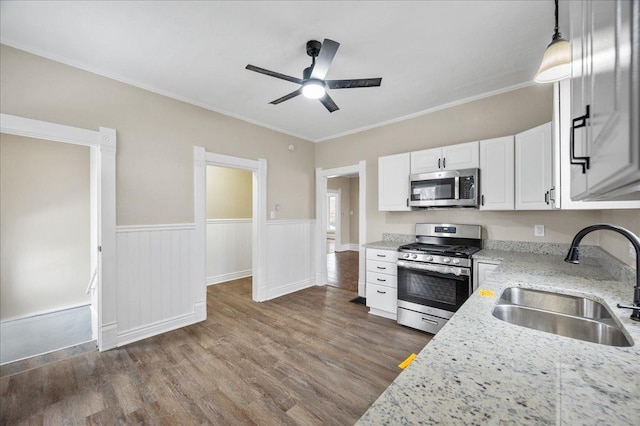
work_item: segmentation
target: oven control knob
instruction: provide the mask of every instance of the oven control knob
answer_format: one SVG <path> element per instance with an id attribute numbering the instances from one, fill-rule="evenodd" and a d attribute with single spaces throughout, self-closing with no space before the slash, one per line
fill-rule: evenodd
<path id="1" fill-rule="evenodd" d="M 412 259 L 416 259 L 417 258 L 417 254 L 412 254 L 411 257 Z"/>
<path id="2" fill-rule="evenodd" d="M 405 258 L 409 258 L 410 256 L 410 254 L 406 253 L 402 256 Z"/>
<path id="3" fill-rule="evenodd" d="M 431 262 L 429 261 L 433 261 L 433 256 L 427 256 L 426 255 L 425 260 Z"/>
<path id="4" fill-rule="evenodd" d="M 459 264 L 460 262 L 460 260 L 456 258 L 454 260 L 453 258 L 453 263 L 455 264 Z"/>
<path id="5" fill-rule="evenodd" d="M 445 263 L 450 263 L 451 261 L 451 259 L 447 257 L 443 257 L 445 258 L 442 258 L 442 261 Z"/>

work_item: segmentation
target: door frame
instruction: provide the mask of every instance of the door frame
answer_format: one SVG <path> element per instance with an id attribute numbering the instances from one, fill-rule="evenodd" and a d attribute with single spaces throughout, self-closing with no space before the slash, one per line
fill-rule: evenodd
<path id="1" fill-rule="evenodd" d="M 329 169 L 316 168 L 316 230 L 315 234 L 316 242 L 316 259 L 315 264 L 316 276 L 315 281 L 317 286 L 327 285 L 327 247 L 326 243 L 327 235 L 325 223 L 326 223 L 327 205 L 327 178 L 333 177 L 358 174 L 359 180 L 359 262 L 358 295 L 362 297 L 366 296 L 365 279 L 365 251 L 362 247 L 366 242 L 366 160 L 361 160 L 358 164 L 347 166 Z"/>
<path id="2" fill-rule="evenodd" d="M 336 205 L 335 203 L 336 211 L 336 221 L 334 233 L 334 248 L 337 248 L 341 246 L 341 189 L 334 190 L 329 188 L 327 191 L 327 201 L 330 194 L 335 195 L 336 199 Z M 326 221 L 328 226 L 328 202 L 327 205 L 327 212 Z"/>
<path id="3" fill-rule="evenodd" d="M 90 149 L 90 227 L 91 273 L 96 270 L 96 281 L 95 290 L 92 294 L 92 327 L 100 351 L 111 349 L 117 347 L 116 286 L 116 146 L 116 130 L 108 128 L 100 127 L 98 131 L 90 130 L 17 116 L 1 113 L 0 118 L 0 133 L 9 134 L 57 142 L 88 146 Z"/>
<path id="4" fill-rule="evenodd" d="M 196 314 L 196 321 L 206 320 L 206 184 L 206 165 L 252 171 L 252 300 L 259 302 L 266 300 L 266 266 L 267 262 L 266 237 L 267 163 L 265 159 L 254 160 L 208 152 L 202 147 L 195 146 L 194 151 L 194 201 L 195 231 L 194 246 L 196 275 L 195 284 L 196 304 L 198 308 Z"/>

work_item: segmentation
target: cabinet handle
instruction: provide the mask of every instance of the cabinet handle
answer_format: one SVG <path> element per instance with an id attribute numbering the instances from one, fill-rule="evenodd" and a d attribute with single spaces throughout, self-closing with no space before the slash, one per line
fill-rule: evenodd
<path id="1" fill-rule="evenodd" d="M 443 169 L 446 168 L 446 158 L 443 158 L 443 163 L 442 167 Z"/>
<path id="2" fill-rule="evenodd" d="M 484 206 L 485 204 L 485 199 L 484 195 L 481 195 L 481 205 Z"/>
<path id="3" fill-rule="evenodd" d="M 420 319 L 424 322 L 431 323 L 429 324 L 436 325 L 437 327 L 438 323 L 438 322 L 428 319 L 424 317 L 423 317 Z"/>
<path id="4" fill-rule="evenodd" d="M 388 269 L 385 267 L 383 267 L 377 266 L 377 269 L 384 270 Z"/>
<path id="5" fill-rule="evenodd" d="M 555 196 L 555 191 L 556 191 L 555 187 L 552 187 L 549 191 L 549 199 L 550 203 L 551 201 L 555 202 L 556 201 Z"/>
<path id="6" fill-rule="evenodd" d="M 377 254 L 377 257 L 381 257 L 384 258 L 387 256 L 383 254 Z"/>
<path id="7" fill-rule="evenodd" d="M 545 200 L 545 202 L 548 206 L 549 202 L 549 191 L 546 191 L 544 196 Z"/>
<path id="8" fill-rule="evenodd" d="M 590 165 L 590 156 L 582 157 L 576 157 L 574 154 L 575 146 L 574 148 L 575 140 L 575 129 L 586 127 L 587 121 L 590 117 L 590 105 L 587 105 L 585 115 L 572 119 L 572 124 L 570 132 L 570 165 L 582 165 L 582 173 L 585 174 L 587 169 L 589 169 Z"/>
<path id="9" fill-rule="evenodd" d="M 377 293 L 384 294 L 386 294 L 386 291 L 383 291 L 377 290 Z"/>
<path id="10" fill-rule="evenodd" d="M 407 198 L 406 201 L 406 206 L 409 207 L 409 198 Z"/>
<path id="11" fill-rule="evenodd" d="M 386 282 L 386 279 L 383 279 L 377 278 L 377 281 L 384 282 Z"/>
<path id="12" fill-rule="evenodd" d="M 442 168 L 441 167 L 441 160 L 439 157 L 438 162 L 438 169 Z"/>

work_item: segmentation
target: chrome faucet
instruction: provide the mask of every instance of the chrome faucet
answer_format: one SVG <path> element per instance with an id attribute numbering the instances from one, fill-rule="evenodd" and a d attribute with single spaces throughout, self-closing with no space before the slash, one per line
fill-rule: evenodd
<path id="1" fill-rule="evenodd" d="M 579 246 L 580 242 L 584 236 L 593 231 L 600 230 L 609 230 L 614 231 L 626 237 L 635 249 L 636 255 L 636 283 L 634 290 L 633 305 L 629 305 L 617 304 L 617 308 L 632 309 L 631 320 L 640 321 L 640 238 L 626 229 L 616 225 L 606 224 L 594 224 L 581 230 L 575 235 L 570 248 L 564 261 L 570 263 L 578 264 L 580 255 L 579 250 Z"/>

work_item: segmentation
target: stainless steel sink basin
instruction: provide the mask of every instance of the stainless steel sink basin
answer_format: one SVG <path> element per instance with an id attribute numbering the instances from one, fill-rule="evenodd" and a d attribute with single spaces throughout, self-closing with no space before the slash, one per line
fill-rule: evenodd
<path id="1" fill-rule="evenodd" d="M 581 317 L 598 319 L 613 318 L 605 306 L 598 302 L 587 298 L 563 294 L 530 289 L 518 287 L 512 287 L 504 290 L 501 296 L 499 303 L 506 303 L 534 308 Z"/>
<path id="2" fill-rule="evenodd" d="M 557 293 L 529 289 L 518 287 L 512 287 L 504 290 L 492 312 L 493 316 L 508 323 L 558 335 L 610 346 L 632 346 L 633 344 L 626 336 L 616 322 L 607 307 L 597 301 L 586 298 Z"/>

